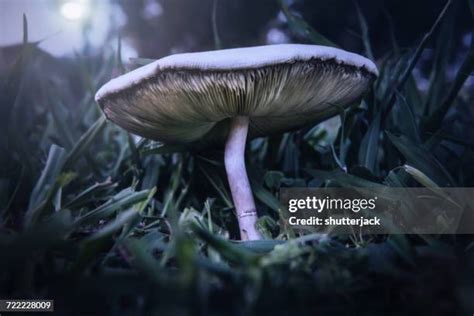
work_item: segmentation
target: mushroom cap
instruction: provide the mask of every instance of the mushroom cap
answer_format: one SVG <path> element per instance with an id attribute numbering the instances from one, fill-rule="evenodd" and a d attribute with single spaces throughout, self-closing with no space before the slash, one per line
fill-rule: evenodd
<path id="1" fill-rule="evenodd" d="M 164 142 L 185 144 L 222 142 L 227 134 L 231 118 L 238 116 L 250 116 L 249 132 L 250 138 L 296 129 L 309 124 L 314 124 L 337 114 L 340 110 L 358 101 L 379 72 L 373 62 L 359 55 L 331 47 L 296 44 L 283 44 L 172 55 L 158 60 L 111 80 L 99 89 L 95 98 L 106 116 L 116 124 L 131 132 L 144 137 Z"/>

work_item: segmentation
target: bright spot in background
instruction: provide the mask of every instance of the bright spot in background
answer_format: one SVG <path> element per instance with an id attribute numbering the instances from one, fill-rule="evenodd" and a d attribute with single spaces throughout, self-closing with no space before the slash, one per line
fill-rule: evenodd
<path id="1" fill-rule="evenodd" d="M 87 17 L 88 13 L 88 5 L 86 2 L 82 1 L 69 1 L 62 4 L 60 10 L 61 14 L 66 18 L 70 20 L 78 20 Z"/>
<path id="2" fill-rule="evenodd" d="M 0 47 L 20 44 L 22 40 L 22 17 L 24 12 L 28 21 L 28 34 L 30 42 L 40 41 L 39 47 L 56 57 L 69 56 L 81 51 L 85 47 L 84 27 L 87 23 L 88 28 L 86 35 L 92 49 L 105 49 L 105 43 L 115 50 L 117 42 L 106 42 L 110 31 L 119 27 L 126 23 L 126 17 L 119 6 L 108 0 L 14 0 L 8 1 L 0 0 Z M 123 40 L 122 45 L 122 57 L 127 63 L 129 58 L 138 56 L 130 42 Z"/>
<path id="3" fill-rule="evenodd" d="M 269 30 L 266 36 L 266 42 L 269 44 L 279 44 L 288 43 L 290 40 L 288 36 L 282 31 L 276 28 L 273 28 Z"/>
<path id="4" fill-rule="evenodd" d="M 161 15 L 163 11 L 163 10 L 160 4 L 155 0 L 145 0 L 143 12 L 143 15 L 145 19 L 152 19 L 157 17 Z"/>

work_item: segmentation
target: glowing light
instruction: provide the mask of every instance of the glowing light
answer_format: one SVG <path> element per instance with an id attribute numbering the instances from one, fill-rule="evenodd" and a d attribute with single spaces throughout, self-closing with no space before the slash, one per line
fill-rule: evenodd
<path id="1" fill-rule="evenodd" d="M 72 20 L 79 20 L 85 18 L 88 13 L 87 7 L 85 3 L 76 1 L 68 1 L 70 2 L 66 2 L 62 5 L 60 10 L 62 15 L 67 19 Z"/>

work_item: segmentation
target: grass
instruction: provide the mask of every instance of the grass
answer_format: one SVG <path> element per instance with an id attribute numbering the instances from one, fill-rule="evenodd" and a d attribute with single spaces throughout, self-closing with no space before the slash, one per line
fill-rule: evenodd
<path id="1" fill-rule="evenodd" d="M 360 105 L 340 113 L 341 123 L 335 142 L 328 142 L 325 128 L 317 127 L 253 141 L 249 147 L 249 175 L 260 213 L 259 226 L 267 239 L 259 242 L 232 242 L 238 231 L 222 162 L 222 148 L 198 151 L 141 140 L 137 143 L 131 135 L 104 120 L 92 98 L 98 86 L 122 69 L 120 53 L 86 59 L 79 55 L 73 61 L 52 61 L 62 69 L 61 80 L 36 80 L 38 63 L 49 59 L 28 38 L 26 17 L 24 21 L 24 42 L 14 64 L 2 80 L 0 99 L 2 133 L 1 137 L 0 220 L 0 297 L 55 298 L 58 315 L 76 315 L 233 314 L 300 314 L 319 313 L 348 314 L 359 313 L 378 315 L 389 306 L 395 312 L 433 314 L 472 312 L 474 288 L 474 244 L 471 236 L 427 236 L 421 235 L 361 236 L 353 235 L 322 238 L 309 229 L 304 233 L 292 230 L 281 218 L 278 197 L 279 188 L 328 185 L 368 187 L 455 186 L 474 186 L 474 173 L 469 166 L 473 158 L 473 145 L 467 137 L 471 124 L 459 116 L 470 100 L 458 96 L 474 65 L 472 45 L 452 82 L 446 81 L 445 76 L 450 55 L 437 45 L 428 93 L 419 90 L 411 73 L 426 45 L 446 42 L 454 30 L 455 5 L 450 2 L 418 45 L 410 48 L 393 47 L 393 51 L 379 58 L 380 77 Z M 292 31 L 318 44 L 336 45 L 316 31 L 281 2 Z M 358 11 L 364 50 L 371 55 L 370 32 L 362 12 Z M 220 42 L 214 25 L 216 44 Z"/>

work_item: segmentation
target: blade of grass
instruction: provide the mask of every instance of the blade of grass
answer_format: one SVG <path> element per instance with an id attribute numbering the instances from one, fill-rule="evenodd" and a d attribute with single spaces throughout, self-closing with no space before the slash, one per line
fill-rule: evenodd
<path id="1" fill-rule="evenodd" d="M 128 234 L 131 229 L 138 223 L 137 220 L 156 192 L 156 189 L 152 189 L 149 193 L 147 198 L 143 202 L 139 202 L 128 210 L 119 214 L 115 220 L 109 223 L 97 232 L 88 238 L 81 244 L 79 254 L 70 268 L 71 273 L 79 273 L 84 270 L 87 266 L 94 262 L 95 258 L 99 257 L 100 252 L 106 251 L 109 247 L 108 254 L 112 253 L 121 243 L 121 242 Z M 109 237 L 123 227 L 122 233 L 115 241 L 115 242 L 111 248 L 107 241 Z M 104 256 L 102 263 L 107 260 L 107 256 Z M 135 223 L 133 226 L 129 223 Z"/>
<path id="2" fill-rule="evenodd" d="M 151 63 L 155 61 L 156 61 L 156 59 L 140 58 L 130 58 L 130 62 L 134 64 L 139 66 L 143 66 Z"/>
<path id="3" fill-rule="evenodd" d="M 121 191 L 111 199 L 107 202 L 103 204 L 95 209 L 80 217 L 76 219 L 76 225 L 80 226 L 89 223 L 93 223 L 110 216 L 115 212 L 119 210 L 127 208 L 134 205 L 147 199 L 149 194 L 150 194 L 150 190 L 146 190 L 135 192 L 129 188 Z"/>
<path id="4" fill-rule="evenodd" d="M 472 40 L 469 50 L 459 70 L 455 79 L 450 88 L 448 93 L 445 98 L 441 104 L 428 119 L 422 126 L 424 133 L 428 134 L 432 134 L 439 130 L 442 122 L 447 113 L 454 103 L 454 101 L 465 82 L 468 77 L 473 73 L 474 69 L 474 40 Z M 474 31 L 471 35 L 474 36 Z"/>
<path id="5" fill-rule="evenodd" d="M 7 131 L 11 121 L 11 114 L 17 105 L 17 100 L 20 94 L 25 74 L 32 59 L 34 50 L 37 47 L 33 44 L 27 43 L 28 39 L 28 24 L 26 15 L 23 15 L 23 44 L 19 54 L 8 72 L 6 81 L 0 94 L 0 104 L 3 104 L 0 108 L 0 126 L 4 128 L 5 131 Z"/>
<path id="6" fill-rule="evenodd" d="M 337 45 L 318 32 L 314 29 L 305 21 L 300 17 L 292 13 L 289 8 L 285 0 L 278 0 L 281 9 L 283 13 L 287 19 L 289 28 L 295 33 L 305 37 L 315 44 L 327 46 L 338 47 Z"/>
<path id="7" fill-rule="evenodd" d="M 413 112 L 412 106 L 409 105 L 405 97 L 401 94 L 397 92 L 400 108 L 400 115 L 401 117 L 398 124 L 402 130 L 406 135 L 410 137 L 410 139 L 416 143 L 420 144 L 421 142 L 420 134 L 419 130 L 414 111 Z"/>
<path id="8" fill-rule="evenodd" d="M 125 72 L 125 68 L 122 61 L 122 38 L 119 34 L 117 41 L 117 52 L 116 56 L 117 60 L 116 59 L 117 68 L 120 74 L 124 74 Z"/>
<path id="9" fill-rule="evenodd" d="M 379 111 L 374 118 L 371 123 L 367 131 L 362 140 L 360 145 L 361 149 L 359 151 L 359 164 L 365 167 L 371 171 L 375 173 L 376 169 L 377 156 L 379 149 L 380 128 L 381 124 L 381 112 Z"/>
<path id="10" fill-rule="evenodd" d="M 397 57 L 400 53 L 400 48 L 397 41 L 395 31 L 394 23 L 391 15 L 389 11 L 385 8 L 384 8 L 383 12 L 385 17 L 386 17 L 387 22 L 390 36 L 390 40 L 392 45 L 392 49 Z"/>
<path id="11" fill-rule="evenodd" d="M 327 171 L 311 169 L 304 169 L 307 173 L 313 177 L 320 179 L 326 180 L 335 181 L 343 186 L 352 187 L 374 188 L 378 189 L 382 189 L 386 187 L 386 186 L 376 182 L 371 181 L 343 172 L 339 170 L 333 171 Z"/>
<path id="12" fill-rule="evenodd" d="M 2 268 L 8 264 L 15 264 L 17 263 L 24 264 L 26 257 L 30 261 L 32 253 L 38 253 L 39 251 L 51 249 L 56 246 L 66 243 L 66 238 L 72 231 L 74 229 L 72 216 L 68 210 L 54 213 L 50 216 L 36 225 L 28 228 L 21 234 L 17 235 L 11 242 L 6 244 L 0 243 L 0 253 L 9 255 L 2 255 L 2 260 L 0 260 L 0 267 Z"/>
<path id="13" fill-rule="evenodd" d="M 128 145 L 130 150 L 133 163 L 137 166 L 138 169 L 142 169 L 141 161 L 140 157 L 140 153 L 137 148 L 133 138 L 131 134 L 129 133 L 127 133 L 127 137 Z"/>
<path id="14" fill-rule="evenodd" d="M 53 188 L 55 185 L 56 180 L 62 169 L 63 163 L 65 159 L 65 150 L 62 148 L 53 144 L 50 148 L 47 160 L 40 177 L 34 187 L 30 197 L 27 212 L 25 213 L 24 224 L 27 228 L 29 226 L 38 218 L 40 210 L 40 204 L 43 203 L 48 194 Z"/>
<path id="15" fill-rule="evenodd" d="M 23 43 L 24 45 L 28 43 L 28 23 L 26 14 L 23 14 Z"/>
<path id="16" fill-rule="evenodd" d="M 96 183 L 88 188 L 81 192 L 68 202 L 64 206 L 64 208 L 78 208 L 87 203 L 94 195 L 98 195 L 102 193 L 106 193 L 112 190 L 117 187 L 117 183 L 113 183 L 108 179 L 100 183 Z M 108 199 L 108 195 L 104 197 Z"/>
<path id="17" fill-rule="evenodd" d="M 406 82 L 410 76 L 412 71 L 420 58 L 423 51 L 439 27 L 441 23 L 444 19 L 448 11 L 451 7 L 453 2 L 452 0 L 448 0 L 432 26 L 428 32 L 424 36 L 414 52 L 408 66 L 400 77 L 397 84 L 392 87 L 389 98 L 386 99 L 386 103 L 383 107 L 384 111 L 382 119 L 385 120 L 393 107 L 395 103 L 396 99 L 396 92 L 402 90 Z"/>
<path id="18" fill-rule="evenodd" d="M 106 118 L 102 115 L 81 137 L 76 144 L 69 153 L 66 158 L 64 164 L 63 170 L 67 170 L 71 168 L 76 161 L 84 154 L 88 147 L 91 143 L 104 127 L 106 123 Z"/>
<path id="19" fill-rule="evenodd" d="M 434 51 L 434 60 L 430 76 L 430 82 L 429 89 L 426 96 L 426 99 L 423 105 L 423 117 L 432 114 L 433 110 L 437 108 L 440 99 L 441 100 L 444 93 L 446 82 L 446 74 L 447 70 L 453 50 L 453 41 L 457 15 L 457 10 L 452 10 L 451 14 L 447 16 L 446 21 L 440 28 L 439 34 L 436 40 L 436 45 Z"/>
<path id="20" fill-rule="evenodd" d="M 64 140 L 62 145 L 69 150 L 74 146 L 74 137 L 72 136 L 70 127 L 68 124 L 67 120 L 65 120 L 63 115 L 59 111 L 58 107 L 59 105 L 59 101 L 53 99 L 52 95 L 50 100 L 47 104 L 52 115 L 53 120 L 56 127 L 58 131 L 61 136 L 61 140 Z M 59 87 L 53 87 L 52 84 L 50 89 L 56 90 Z"/>
<path id="21" fill-rule="evenodd" d="M 222 48 L 222 44 L 219 35 L 217 23 L 217 6 L 218 0 L 213 0 L 212 15 L 212 26 L 214 42 L 214 46 L 217 50 Z"/>
<path id="22" fill-rule="evenodd" d="M 274 197 L 273 194 L 263 187 L 262 182 L 264 177 L 260 177 L 255 169 L 251 164 L 247 164 L 247 169 L 251 186 L 253 193 L 258 200 L 269 207 L 271 209 L 277 212 L 280 208 L 280 204 L 279 200 Z"/>
<path id="23" fill-rule="evenodd" d="M 163 144 L 157 147 L 145 148 L 141 151 L 141 155 L 145 156 L 150 155 L 155 155 L 168 154 L 184 152 L 189 150 L 190 149 L 183 145 L 169 145 Z"/>
<path id="24" fill-rule="evenodd" d="M 145 277 L 150 280 L 157 283 L 161 283 L 166 275 L 166 273 L 160 269 L 158 262 L 153 258 L 152 254 L 148 251 L 144 240 L 133 238 L 129 238 L 124 241 L 123 245 L 125 252 L 125 256 L 128 262 L 139 272 Z"/>
<path id="25" fill-rule="evenodd" d="M 365 55 L 370 59 L 375 61 L 371 46 L 370 41 L 368 26 L 367 22 L 364 15 L 363 15 L 359 5 L 357 1 L 353 1 L 356 8 L 358 20 L 360 25 L 365 53 Z"/>
<path id="26" fill-rule="evenodd" d="M 13 192 L 9 198 L 7 203 L 5 207 L 4 208 L 0 210 L 0 220 L 1 218 L 3 222 L 6 220 L 7 216 L 6 216 L 12 205 L 17 195 L 22 184 L 25 179 L 26 172 L 24 166 L 22 166 L 21 170 L 20 175 L 18 178 L 17 183 Z M 4 191 L 7 192 L 7 190 Z"/>
<path id="27" fill-rule="evenodd" d="M 222 189 L 225 187 L 219 177 L 212 177 L 212 176 L 208 174 L 208 173 L 203 166 L 199 166 L 199 170 L 200 169 L 211 184 L 219 194 L 219 195 L 225 203 L 229 208 L 233 208 L 233 202 L 232 202 L 228 193 L 225 189 Z"/>
<path id="28" fill-rule="evenodd" d="M 253 254 L 245 249 L 237 246 L 226 240 L 225 240 L 218 236 L 211 233 L 200 225 L 196 223 L 191 223 L 192 228 L 193 232 L 197 235 L 197 237 L 204 241 L 217 251 L 222 257 L 236 264 L 241 265 L 247 265 L 252 263 L 256 261 L 257 257 Z"/>
<path id="29" fill-rule="evenodd" d="M 440 187 L 449 186 L 454 186 L 455 182 L 451 176 L 433 154 L 426 149 L 412 142 L 406 137 L 402 135 L 398 136 L 398 137 L 388 132 L 386 132 L 389 138 L 394 145 L 406 159 L 408 163 L 418 169 L 436 182 Z"/>
<path id="30" fill-rule="evenodd" d="M 139 216 L 143 211 L 153 197 L 156 192 L 156 188 L 154 188 L 150 190 L 149 189 L 146 199 L 136 203 L 129 209 L 125 211 L 118 214 L 117 218 L 112 221 L 106 225 L 87 239 L 89 241 L 100 239 L 110 236 L 125 225 L 133 220 Z"/>

